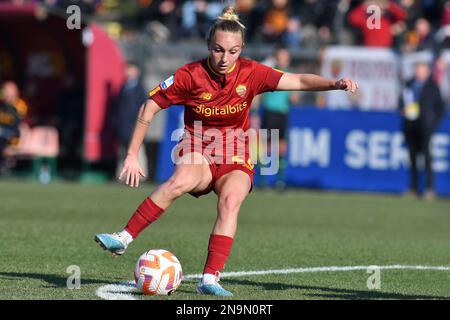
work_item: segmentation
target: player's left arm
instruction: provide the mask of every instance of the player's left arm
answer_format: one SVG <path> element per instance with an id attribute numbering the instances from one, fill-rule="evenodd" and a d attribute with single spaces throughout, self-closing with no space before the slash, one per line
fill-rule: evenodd
<path id="1" fill-rule="evenodd" d="M 357 82 L 347 77 L 338 80 L 334 80 L 328 79 L 318 75 L 312 74 L 302 74 L 284 73 L 280 79 L 277 86 L 276 90 L 283 91 L 317 91 L 340 90 L 355 92 L 359 87 Z"/>

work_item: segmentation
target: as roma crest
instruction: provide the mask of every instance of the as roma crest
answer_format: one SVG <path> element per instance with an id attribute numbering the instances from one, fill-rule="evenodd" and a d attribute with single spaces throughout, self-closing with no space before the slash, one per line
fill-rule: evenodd
<path id="1" fill-rule="evenodd" d="M 244 97 L 245 96 L 247 91 L 247 87 L 243 84 L 241 84 L 237 86 L 236 89 L 237 94 L 241 97 Z"/>

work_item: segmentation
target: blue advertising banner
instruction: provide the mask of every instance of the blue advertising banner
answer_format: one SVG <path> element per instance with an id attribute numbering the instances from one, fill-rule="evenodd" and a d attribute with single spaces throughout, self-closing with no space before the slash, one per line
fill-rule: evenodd
<path id="1" fill-rule="evenodd" d="M 288 166 L 285 173 L 287 185 L 328 189 L 384 192 L 403 192 L 409 188 L 409 161 L 408 152 L 401 129 L 401 117 L 394 113 L 353 111 L 342 111 L 320 110 L 313 108 L 291 109 L 289 125 L 289 137 Z M 450 173 L 449 169 L 450 153 L 450 116 L 441 123 L 440 129 L 433 135 L 431 146 L 431 152 L 433 156 L 433 166 L 435 173 L 435 187 L 438 194 L 444 195 L 450 195 Z"/>
<path id="2" fill-rule="evenodd" d="M 289 117 L 287 166 L 283 175 L 287 185 L 293 186 L 323 189 L 397 193 L 407 191 L 409 184 L 409 163 L 408 152 L 401 129 L 401 117 L 396 113 L 353 111 L 338 111 L 305 107 L 303 108 L 292 108 Z M 438 130 L 433 136 L 431 144 L 436 192 L 441 195 L 450 195 L 450 116 L 447 116 L 442 122 Z M 177 129 L 183 128 L 183 107 L 172 107 L 163 112 L 168 112 L 165 138 L 162 142 L 158 165 L 157 180 L 166 181 L 173 173 L 173 163 L 171 159 L 171 153 L 182 131 Z M 274 181 L 273 177 L 266 177 L 266 181 Z"/>

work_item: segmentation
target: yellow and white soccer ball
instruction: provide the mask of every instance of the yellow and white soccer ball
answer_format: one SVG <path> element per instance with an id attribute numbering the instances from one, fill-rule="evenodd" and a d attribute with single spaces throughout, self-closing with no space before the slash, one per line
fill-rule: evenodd
<path id="1" fill-rule="evenodd" d="M 168 251 L 163 249 L 152 249 L 142 254 L 137 261 L 134 272 L 134 276 L 137 289 L 144 294 L 151 295 L 170 295 L 178 288 L 181 283 L 183 276 L 181 264 L 175 255 Z"/>

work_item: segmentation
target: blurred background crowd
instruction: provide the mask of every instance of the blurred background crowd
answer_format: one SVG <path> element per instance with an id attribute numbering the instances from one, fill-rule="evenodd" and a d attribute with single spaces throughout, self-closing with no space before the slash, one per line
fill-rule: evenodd
<path id="1" fill-rule="evenodd" d="M 204 39 L 210 26 L 226 5 L 234 5 L 247 28 L 245 56 L 291 71 L 324 74 L 324 50 L 331 47 L 359 47 L 373 50 L 386 49 L 402 59 L 398 61 L 399 66 L 410 55 L 425 53 L 431 76 L 443 92 L 446 110 L 450 95 L 450 73 L 445 71 L 449 63 L 443 55 L 450 46 L 450 1 L 438 0 L 222 0 L 122 0 L 0 0 L 0 30 L 5 36 L 0 44 L 0 80 L 2 87 L 0 97 L 5 103 L 1 115 L 15 113 L 13 122 L 4 121 L 2 132 L 6 138 L 0 140 L 0 147 L 4 150 L 0 166 L 4 174 L 20 168 L 20 155 L 27 153 L 17 148 L 20 143 L 34 145 L 32 138 L 39 135 L 47 141 L 56 141 L 57 149 L 51 142 L 40 158 L 58 160 L 33 164 L 40 175 L 44 171 L 43 181 L 49 181 L 48 174 L 58 170 L 61 177 L 76 178 L 97 165 L 113 177 L 130 137 L 135 118 L 134 114 L 150 90 L 183 64 L 203 57 L 208 53 Z M 86 151 L 94 139 L 90 135 L 91 117 L 88 110 L 95 109 L 92 98 L 89 64 L 99 64 L 91 62 L 90 53 L 85 53 L 83 48 L 90 47 L 93 32 L 85 32 L 84 27 L 97 23 L 124 55 L 120 69 L 106 85 L 105 112 L 98 139 L 115 142 L 114 153 L 117 157 L 103 156 L 107 150 L 98 151 L 102 156 L 93 155 Z M 148 133 L 144 158 L 152 181 L 160 142 L 164 140 L 165 114 L 159 113 Z M 295 107 L 308 105 L 322 108 L 371 110 L 357 103 L 357 96 L 345 107 L 333 106 L 323 95 L 315 93 L 303 93 L 295 96 L 288 96 L 286 104 Z M 47 32 L 53 40 L 32 33 L 21 19 L 31 5 L 33 20 L 48 23 Z M 81 11 L 82 30 L 78 33 L 55 30 L 65 28 L 65 21 L 70 14 L 66 9 L 75 4 Z M 62 55 L 45 53 L 42 43 L 55 41 L 60 44 L 70 37 L 83 38 L 79 45 L 72 39 L 62 46 Z M 340 76 L 343 64 L 334 58 L 329 67 L 331 73 L 325 76 Z M 24 40 L 34 53 L 26 56 L 15 43 Z M 398 81 L 403 84 L 415 75 L 410 67 L 410 72 Z M 389 111 L 403 110 L 389 101 Z M 100 55 L 107 56 L 116 49 L 109 47 Z M 390 101 L 397 101 L 402 94 L 399 89 L 394 97 Z M 38 133 L 29 131 L 37 128 L 43 129 Z M 271 98 L 273 102 L 287 97 Z M 60 24 L 51 20 L 60 18 Z M 18 13 L 15 19 L 10 12 Z M 380 17 L 376 21 L 369 17 Z M 113 68 L 106 66 L 110 73 Z"/>
<path id="2" fill-rule="evenodd" d="M 389 47 L 402 52 L 407 52 L 431 48 L 438 50 L 449 47 L 450 1 L 440 0 L 327 0 L 238 0 L 234 1 L 180 0 L 140 0 L 134 1 L 102 0 L 13 0 L 18 5 L 30 2 L 39 2 L 51 9 L 64 11 L 72 4 L 78 5 L 87 19 L 99 19 L 114 22 L 114 32 L 119 35 L 129 32 L 149 32 L 159 41 L 168 41 L 194 39 L 203 39 L 210 25 L 221 11 L 224 5 L 231 4 L 235 5 L 243 22 L 247 27 L 247 42 L 261 44 L 282 43 L 291 49 L 306 48 L 315 48 L 332 44 Z M 367 7 L 374 4 L 380 7 L 382 22 L 375 38 L 366 27 Z"/>

